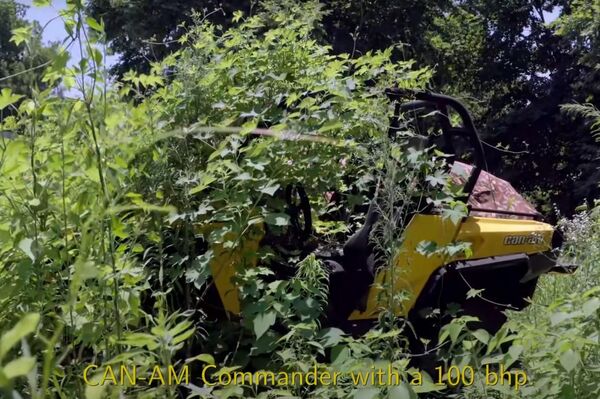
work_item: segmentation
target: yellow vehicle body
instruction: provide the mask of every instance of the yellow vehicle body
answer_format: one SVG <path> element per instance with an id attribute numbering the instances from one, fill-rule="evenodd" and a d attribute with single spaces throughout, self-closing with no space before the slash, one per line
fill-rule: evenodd
<path id="1" fill-rule="evenodd" d="M 483 147 L 469 112 L 459 101 L 449 96 L 428 92 L 415 92 L 413 101 L 403 102 L 403 89 L 392 88 L 385 91 L 395 107 L 388 134 L 393 141 L 407 115 L 413 118 L 417 132 L 428 117 L 437 118 L 442 135 L 430 135 L 424 127 L 425 135 L 421 137 L 428 146 L 436 146 L 454 158 L 448 175 L 452 182 L 461 186 L 469 213 L 457 223 L 441 216 L 439 209 L 428 209 L 415 214 L 399 228 L 404 228 L 398 254 L 388 268 L 378 264 L 378 255 L 370 242 L 370 233 L 378 217 L 376 187 L 362 226 L 337 249 L 321 254 L 320 248 L 310 249 L 329 271 L 329 299 L 327 319 L 331 324 L 355 327 L 362 321 L 376 320 L 384 309 L 409 320 L 419 335 L 425 336 L 436 330 L 431 322 L 438 314 L 443 318 L 454 313 L 452 304 L 458 304 L 465 313 L 478 317 L 489 331 L 497 331 L 502 322 L 505 309 L 523 310 L 534 291 L 539 276 L 550 271 L 559 271 L 564 266 L 556 264 L 556 258 L 545 256 L 552 248 L 554 227 L 541 221 L 542 215 L 507 182 L 488 172 Z M 255 266 L 256 257 L 246 254 L 255 254 L 265 237 L 263 228 L 255 225 L 254 236 L 245 239 L 242 247 L 234 250 L 216 246 L 211 248 L 215 254 L 209 266 L 224 309 L 231 314 L 240 314 L 240 299 L 234 280 L 237 269 Z M 285 195 L 291 223 L 303 238 L 295 241 L 301 246 L 309 242 L 308 236 L 314 238 L 311 219 L 312 209 L 305 190 L 296 184 L 286 186 Z M 423 242 L 432 242 L 439 248 L 447 248 L 458 243 L 469 243 L 469 251 L 453 252 L 442 250 L 427 254 L 420 250 Z M 460 155 L 466 152 L 473 162 L 462 163 Z M 452 112 L 459 116 L 460 122 L 457 126 L 450 117 Z M 462 143 L 457 152 L 453 141 L 459 137 Z M 297 194 L 299 201 L 293 200 L 293 193 Z M 304 223 L 300 226 L 300 212 Z M 486 297 L 478 294 L 485 291 Z"/>
<path id="2" fill-rule="evenodd" d="M 534 254 L 546 251 L 551 247 L 551 240 L 554 229 L 551 225 L 533 220 L 490 218 L 469 216 L 461 222 L 456 224 L 438 215 L 417 214 L 412 219 L 406 229 L 401 249 L 393 267 L 381 269 L 375 276 L 375 280 L 369 289 L 365 311 L 354 310 L 348 320 L 361 320 L 376 319 L 380 311 L 390 305 L 383 288 L 392 286 L 392 292 L 406 291 L 408 298 L 404 303 L 399 303 L 393 313 L 399 316 L 406 316 L 420 294 L 431 275 L 444 265 L 464 259 L 464 256 L 451 258 L 439 255 L 427 256 L 421 254 L 416 250 L 420 242 L 432 240 L 434 236 L 437 246 L 445 246 L 453 242 L 471 242 L 472 256 L 468 259 L 478 259 L 515 254 Z M 256 233 L 254 237 L 245 241 L 243 247 L 234 251 L 218 246 L 213 248 L 215 255 L 210 265 L 213 278 L 224 308 L 227 312 L 237 315 L 240 311 L 239 295 L 233 279 L 237 270 L 244 267 L 252 267 L 254 264 L 244 264 L 245 253 L 254 252 L 258 249 L 262 234 Z"/>
<path id="3" fill-rule="evenodd" d="M 443 220 L 441 216 L 420 214 L 414 216 L 407 228 L 405 238 L 399 254 L 392 269 L 383 269 L 376 275 L 375 282 L 369 290 L 366 311 L 355 311 L 350 315 L 350 320 L 374 319 L 385 305 L 382 301 L 386 299 L 382 292 L 383 288 L 392 284 L 393 292 L 404 290 L 408 293 L 408 299 L 394 310 L 396 315 L 405 317 L 414 304 L 431 275 L 442 266 L 465 258 L 464 256 L 451 258 L 442 256 L 428 256 L 418 253 L 417 248 L 420 242 L 430 240 L 433 234 L 439 241 L 435 244 L 443 246 L 456 242 L 471 242 L 472 255 L 469 259 L 478 259 L 520 253 L 532 254 L 546 251 L 550 248 L 553 229 L 551 225 L 531 220 L 502 219 L 496 218 L 468 217 L 463 223 L 455 224 L 448 219 Z M 520 245 L 506 245 L 507 238 L 515 236 L 531 237 L 531 240 L 526 240 Z"/>

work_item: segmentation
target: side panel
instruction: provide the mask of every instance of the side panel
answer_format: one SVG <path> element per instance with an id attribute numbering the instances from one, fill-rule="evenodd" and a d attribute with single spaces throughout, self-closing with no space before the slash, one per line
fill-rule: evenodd
<path id="1" fill-rule="evenodd" d="M 238 290 L 234 283 L 233 279 L 237 271 L 247 267 L 255 266 L 257 258 L 256 253 L 263 235 L 262 226 L 259 231 L 254 232 L 250 237 L 245 239 L 242 247 L 230 248 L 224 248 L 223 245 L 215 245 L 211 248 L 213 251 L 213 257 L 209 264 L 213 281 L 217 289 L 224 308 L 229 313 L 240 314 L 240 303 Z"/>
<path id="2" fill-rule="evenodd" d="M 464 259 L 464 255 L 451 258 L 446 256 L 436 255 L 428 257 L 419 254 L 416 249 L 421 241 L 434 241 L 439 246 L 445 246 L 452 242 L 471 242 L 473 254 L 469 259 L 476 259 L 520 253 L 531 254 L 545 251 L 550 248 L 553 229 L 551 225 L 531 220 L 503 219 L 495 218 L 469 217 L 463 222 L 457 225 L 436 215 L 415 215 L 407 227 L 404 240 L 393 268 L 380 270 L 377 274 L 368 294 L 367 307 L 364 312 L 355 311 L 350 315 L 349 320 L 375 319 L 381 309 L 395 306 L 394 312 L 400 316 L 405 316 L 412 307 L 431 274 L 440 267 L 451 262 Z M 398 293 L 405 290 L 408 297 L 399 301 L 393 301 L 388 292 Z"/>

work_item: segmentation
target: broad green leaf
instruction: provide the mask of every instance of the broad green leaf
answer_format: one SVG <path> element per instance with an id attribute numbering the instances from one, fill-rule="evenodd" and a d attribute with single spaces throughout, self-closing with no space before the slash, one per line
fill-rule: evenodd
<path id="1" fill-rule="evenodd" d="M 521 345 L 513 344 L 509 349 L 509 354 L 515 359 L 516 359 L 520 356 L 524 349 L 525 348 Z"/>
<path id="2" fill-rule="evenodd" d="M 35 365 L 35 358 L 30 356 L 22 356 L 10 362 L 3 366 L 5 375 L 8 379 L 12 379 L 18 377 L 23 376 L 27 374 L 32 370 Z"/>
<path id="3" fill-rule="evenodd" d="M 450 208 L 444 208 L 442 211 L 442 216 L 444 220 L 450 219 L 454 225 L 458 224 L 467 213 L 467 207 L 463 204 L 455 204 Z"/>
<path id="4" fill-rule="evenodd" d="M 185 321 L 182 321 L 172 328 L 168 330 L 168 334 L 172 336 L 176 336 L 189 329 L 194 326 L 192 322 L 188 320 L 183 320 Z"/>
<path id="5" fill-rule="evenodd" d="M 241 126 L 240 135 L 246 135 L 254 131 L 258 126 L 258 121 L 257 119 L 253 119 L 251 120 L 246 122 Z"/>
<path id="6" fill-rule="evenodd" d="M 343 127 L 343 126 L 342 122 L 338 121 L 329 121 L 329 122 L 323 125 L 318 131 L 319 133 L 323 133 L 334 130 L 337 130 Z"/>
<path id="7" fill-rule="evenodd" d="M 551 325 L 554 326 L 560 323 L 573 317 L 575 316 L 571 313 L 561 312 L 555 312 L 557 313 L 553 313 L 550 317 Z"/>
<path id="8" fill-rule="evenodd" d="M 29 149 L 26 143 L 18 139 L 10 141 L 4 152 L 0 153 L 0 157 L 4 156 L 4 161 L 0 165 L 0 175 L 5 176 L 12 174 L 16 175 L 25 171 L 29 168 L 27 160 Z"/>
<path id="9" fill-rule="evenodd" d="M 46 7 L 51 5 L 52 1 L 50 0 L 33 0 L 33 5 L 37 7 Z"/>
<path id="10" fill-rule="evenodd" d="M 177 345 L 178 344 L 182 342 L 183 342 L 189 338 L 194 334 L 195 330 L 194 328 L 191 328 L 186 331 L 176 336 L 173 340 L 173 344 Z"/>
<path id="11" fill-rule="evenodd" d="M 33 208 L 39 207 L 41 203 L 39 199 L 37 198 L 35 198 L 28 201 L 28 204 Z"/>
<path id="12" fill-rule="evenodd" d="M 276 318 L 276 313 L 273 311 L 268 311 L 270 312 L 257 314 L 253 320 L 253 324 L 254 332 L 259 339 L 269 328 L 275 324 Z"/>
<path id="13" fill-rule="evenodd" d="M 464 327 L 464 324 L 460 323 L 451 323 L 448 328 L 450 337 L 452 343 L 456 343 L 457 340 L 460 334 Z"/>
<path id="14" fill-rule="evenodd" d="M 100 384 L 102 377 L 102 373 L 97 373 L 89 379 L 91 384 L 86 384 L 85 389 L 85 399 L 104 399 L 104 392 L 106 388 L 109 384 Z"/>
<path id="15" fill-rule="evenodd" d="M 213 250 L 209 248 L 209 250 L 192 261 L 190 265 L 185 271 L 186 281 L 193 283 L 196 288 L 201 289 L 205 286 L 204 285 L 211 275 L 211 271 L 209 265 L 214 256 Z"/>
<path id="16" fill-rule="evenodd" d="M 3 88 L 0 92 L 0 110 L 1 110 L 15 103 L 20 100 L 20 99 L 24 97 L 21 95 L 13 94 L 11 89 L 9 88 Z"/>
<path id="17" fill-rule="evenodd" d="M 33 261 L 35 261 L 35 256 L 32 249 L 33 244 L 33 240 L 29 238 L 25 238 L 19 242 L 18 247 L 22 251 Z"/>
<path id="18" fill-rule="evenodd" d="M 403 384 L 396 386 L 390 388 L 388 392 L 388 399 L 411 399 L 416 398 L 416 394 L 412 391 L 412 389 L 405 384 L 403 382 Z"/>
<path id="19" fill-rule="evenodd" d="M 468 290 L 467 295 L 467 299 L 476 297 L 480 295 L 485 289 L 478 289 L 472 288 Z"/>
<path id="20" fill-rule="evenodd" d="M 10 381 L 6 376 L 2 367 L 0 367 L 0 389 L 2 388 L 6 388 L 10 387 L 11 382 Z"/>
<path id="21" fill-rule="evenodd" d="M 353 395 L 353 399 L 375 399 L 379 397 L 380 390 L 376 388 L 362 388 L 355 390 Z"/>
<path id="22" fill-rule="evenodd" d="M 130 333 L 123 339 L 121 343 L 129 346 L 136 347 L 146 347 L 150 350 L 156 349 L 159 345 L 156 337 L 150 334 L 144 333 Z"/>
<path id="23" fill-rule="evenodd" d="M 75 273 L 77 277 L 83 281 L 94 278 L 98 277 L 101 273 L 100 269 L 94 262 L 90 261 L 78 261 L 75 265 Z"/>
<path id="24" fill-rule="evenodd" d="M 332 364 L 337 365 L 341 365 L 351 357 L 350 349 L 346 346 L 342 345 L 339 345 L 331 349 L 331 356 Z"/>
<path id="25" fill-rule="evenodd" d="M 247 172 L 243 172 L 235 177 L 234 179 L 236 180 L 243 181 L 247 181 L 252 180 L 252 176 L 251 174 Z"/>
<path id="26" fill-rule="evenodd" d="M 580 358 L 579 354 L 571 349 L 569 349 L 563 353 L 560 357 L 560 362 L 564 369 L 568 372 L 569 372 L 575 369 L 579 363 L 580 362 Z"/>
<path id="27" fill-rule="evenodd" d="M 235 23 L 239 22 L 243 17 L 243 11 L 239 10 L 236 10 L 233 15 L 232 21 Z"/>
<path id="28" fill-rule="evenodd" d="M 203 174 L 200 179 L 200 183 L 189 191 L 189 194 L 195 194 L 200 192 L 206 189 L 209 185 L 217 180 L 216 178 L 212 176 L 207 174 Z"/>
<path id="29" fill-rule="evenodd" d="M 40 320 L 40 315 L 36 313 L 31 313 L 26 315 L 11 329 L 3 334 L 0 338 L 0 362 L 11 348 L 18 343 L 21 339 L 34 332 L 38 325 Z"/>
<path id="30" fill-rule="evenodd" d="M 284 213 L 268 213 L 265 218 L 266 223 L 273 225 L 280 226 L 285 226 L 289 224 L 289 215 L 288 215 Z"/>
<path id="31" fill-rule="evenodd" d="M 213 356 L 209 354 L 201 354 L 186 360 L 186 363 L 192 362 L 197 360 L 210 365 L 214 365 L 215 364 L 215 360 Z"/>
<path id="32" fill-rule="evenodd" d="M 583 304 L 582 309 L 584 315 L 589 316 L 593 315 L 600 307 L 600 298 L 592 298 Z"/>
<path id="33" fill-rule="evenodd" d="M 87 24 L 94 30 L 100 33 L 103 33 L 104 31 L 103 27 L 102 26 L 98 21 L 91 17 L 87 17 L 86 20 Z"/>
<path id="34" fill-rule="evenodd" d="M 270 183 L 266 184 L 259 189 L 259 191 L 270 196 L 273 196 L 280 186 L 279 184 L 272 182 L 268 182 Z"/>
<path id="35" fill-rule="evenodd" d="M 481 342 L 485 344 L 489 343 L 490 335 L 486 330 L 482 329 L 479 329 L 471 333 L 476 338 Z"/>
<path id="36" fill-rule="evenodd" d="M 342 340 L 344 336 L 344 332 L 338 328 L 327 328 L 321 332 L 321 339 L 323 347 L 331 347 L 337 345 Z"/>
<path id="37" fill-rule="evenodd" d="M 438 247 L 437 243 L 433 241 L 422 241 L 420 242 L 419 242 L 416 249 L 417 253 L 418 253 L 424 256 L 430 256 L 437 251 Z"/>
<path id="38" fill-rule="evenodd" d="M 28 41 L 31 35 L 32 27 L 32 25 L 29 25 L 18 28 L 11 30 L 12 36 L 10 40 L 10 41 L 14 43 L 18 46 L 23 43 Z"/>
<path id="39" fill-rule="evenodd" d="M 445 389 L 447 385 L 443 384 L 436 384 L 428 373 L 422 371 L 421 374 L 422 380 L 420 385 L 411 385 L 411 389 L 416 393 L 423 393 L 440 391 Z M 409 375 L 409 382 L 411 378 Z"/>
<path id="40" fill-rule="evenodd" d="M 443 186 L 446 182 L 448 178 L 448 176 L 442 171 L 436 171 L 434 175 L 430 175 L 425 178 L 425 179 L 432 187 Z"/>

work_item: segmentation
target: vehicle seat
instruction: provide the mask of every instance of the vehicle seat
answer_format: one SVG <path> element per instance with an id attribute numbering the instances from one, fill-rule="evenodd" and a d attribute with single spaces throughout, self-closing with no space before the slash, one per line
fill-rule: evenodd
<path id="1" fill-rule="evenodd" d="M 374 225 L 377 221 L 379 217 L 379 213 L 374 199 L 372 200 L 367 211 L 364 225 L 351 236 L 346 242 L 343 247 L 344 262 L 344 267 L 346 271 L 355 271 L 372 269 L 372 262 L 368 262 L 368 260 L 373 251 L 373 247 L 370 242 L 369 238 Z M 369 270 L 372 274 L 374 270 Z"/>

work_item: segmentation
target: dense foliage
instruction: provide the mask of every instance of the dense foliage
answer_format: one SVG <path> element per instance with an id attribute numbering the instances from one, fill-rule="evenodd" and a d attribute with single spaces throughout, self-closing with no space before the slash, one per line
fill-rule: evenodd
<path id="1" fill-rule="evenodd" d="M 549 212 L 555 203 L 561 212 L 569 214 L 580 204 L 597 196 L 596 188 L 600 177 L 593 163 L 599 155 L 597 147 L 580 121 L 560 116 L 560 103 L 589 102 L 598 106 L 597 2 L 593 1 L 529 0 L 504 1 L 490 0 L 444 1 L 396 1 L 382 0 L 363 2 L 324 0 L 320 2 L 326 14 L 320 27 L 318 39 L 332 46 L 334 52 L 358 56 L 370 50 L 394 47 L 393 60 L 414 59 L 418 67 L 432 67 L 433 79 L 428 83 L 433 90 L 461 97 L 474 111 L 484 138 L 488 143 L 488 162 L 492 171 L 515 182 Z M 167 2 L 141 1 L 134 4 L 103 1 L 89 1 L 89 10 L 95 18 L 107 20 L 107 35 L 112 48 L 122 56 L 112 72 L 120 76 L 130 68 L 147 73 L 150 61 L 159 60 L 182 45 L 177 39 L 184 35 L 193 17 L 193 12 L 226 28 L 235 9 L 254 14 L 263 7 L 261 2 L 245 1 L 185 1 Z M 146 17 L 149 9 L 156 10 L 150 18 Z"/>
<path id="2" fill-rule="evenodd" d="M 395 47 L 366 52 L 367 44 L 355 54 L 339 53 L 321 42 L 331 18 L 346 18 L 357 13 L 352 4 L 338 15 L 324 14 L 320 3 L 265 2 L 259 10 L 232 12 L 223 31 L 201 13 L 188 20 L 188 27 L 169 39 L 164 32 L 158 40 L 176 40 L 178 44 L 140 71 L 123 71 L 121 81 L 111 84 L 104 60 L 107 38 L 135 65 L 136 57 L 127 52 L 147 38 L 128 26 L 127 41 L 109 37 L 123 20 L 107 16 L 104 22 L 86 16 L 81 2 L 69 2 L 62 16 L 68 31 L 85 55 L 81 62 L 69 67 L 60 52 L 44 70 L 43 85 L 30 82 L 32 90 L 2 92 L 0 110 L 13 109 L 0 126 L 15 138 L 0 136 L 0 395 L 14 398 L 191 397 L 242 398 L 297 397 L 366 398 L 465 397 L 598 398 L 600 297 L 597 264 L 600 254 L 600 222 L 597 209 L 562 222 L 566 240 L 562 256 L 582 265 L 576 276 L 547 276 L 528 311 L 514 316 L 494 337 L 475 326 L 473 318 L 457 318 L 441 330 L 438 344 L 421 353 L 410 353 L 406 336 L 411 327 L 390 312 L 403 303 L 405 294 L 384 286 L 389 305 L 374 328 L 358 338 L 326 325 L 328 273 L 321 262 L 296 245 L 306 239 L 290 219 L 283 196 L 286 187 L 301 182 L 309 197 L 317 234 L 322 241 L 338 242 L 364 223 L 364 207 L 377 185 L 381 218 L 375 229 L 375 243 L 385 263 L 393 259 L 403 238 L 402 220 L 416 209 L 397 204 L 435 205 L 452 224 L 460 220 L 466 209 L 447 174 L 446 156 L 438 151 L 405 149 L 414 133 L 403 124 L 398 140 L 387 136 L 390 108 L 383 89 L 395 85 L 409 89 L 425 87 L 445 75 L 480 74 L 473 65 L 462 64 L 461 53 L 476 47 L 483 58 L 499 46 L 520 47 L 503 36 L 495 46 L 478 36 L 490 22 L 511 26 L 503 7 L 482 18 L 488 8 L 467 2 L 440 21 L 442 3 L 420 2 L 440 30 L 421 37 L 452 61 L 442 69 L 419 68 L 413 60 L 395 61 Z M 157 365 L 166 375 L 168 365 L 189 365 L 195 374 L 206 365 L 227 371 L 359 371 L 390 365 L 408 380 L 430 359 L 447 366 L 473 367 L 479 374 L 486 365 L 510 365 L 528 372 L 530 383 L 520 389 L 507 385 L 485 386 L 485 377 L 477 374 L 474 384 L 435 383 L 436 373 L 427 369 L 420 384 L 354 384 L 346 376 L 338 384 L 271 386 L 249 383 L 206 387 L 195 377 L 188 384 L 120 386 L 95 384 L 105 377 L 101 372 L 90 374 L 92 385 L 83 379 L 85 365 L 137 364 L 140 374 L 150 375 Z M 210 306 L 212 260 L 226 254 L 238 265 L 242 317 L 222 320 Z M 562 35 L 586 34 L 590 21 L 581 5 L 561 27 Z M 592 106 L 567 108 L 586 129 L 596 112 Z M 489 95 L 510 95 L 497 80 L 479 76 Z M 36 32 L 12 31 L 26 46 L 40 41 Z M 145 1 L 129 7 L 126 21 L 135 24 Z M 454 243 L 435 251 L 469 252 L 469 243 Z M 516 40 L 531 15 L 525 10 L 511 37 Z M 343 201 L 335 208 L 323 194 L 335 191 Z M 459 35 L 462 20 L 470 21 L 469 35 Z M 182 14 L 174 8 L 164 17 L 177 22 Z M 572 55 L 588 62 L 592 52 L 581 50 Z M 256 237 L 266 235 L 268 245 L 256 246 Z M 377 29 L 370 13 L 364 29 Z M 540 18 L 551 3 L 535 6 Z M 409 17 L 413 2 L 399 6 Z M 150 17 L 154 27 L 169 27 Z M 457 86 L 453 87 L 467 93 L 473 86 Z M 549 29 L 538 22 L 533 29 Z"/>

